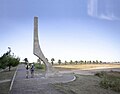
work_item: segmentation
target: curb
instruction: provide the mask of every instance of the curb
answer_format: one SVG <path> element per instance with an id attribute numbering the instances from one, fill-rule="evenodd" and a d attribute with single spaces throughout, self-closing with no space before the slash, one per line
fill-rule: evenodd
<path id="1" fill-rule="evenodd" d="M 76 80 L 76 76 L 74 76 L 74 78 L 69 82 L 75 81 Z"/>
<path id="2" fill-rule="evenodd" d="M 12 79 L 9 90 L 10 92 L 13 86 L 14 81 L 15 79 L 18 68 L 18 65 L 16 69 L 16 70 Z"/>
<path id="3" fill-rule="evenodd" d="M 5 70 L 1 69 L 0 72 L 4 71 Z"/>
<path id="4" fill-rule="evenodd" d="M 9 82 L 11 81 L 11 79 L 7 79 L 5 80 L 1 80 L 0 83 Z"/>
<path id="5" fill-rule="evenodd" d="M 4 69 L 1 69 L 0 72 L 2 72 L 8 69 L 8 67 Z"/>
<path id="6" fill-rule="evenodd" d="M 74 78 L 71 80 L 69 80 L 62 83 L 66 83 L 71 82 L 76 80 L 76 76 L 74 74 Z"/>

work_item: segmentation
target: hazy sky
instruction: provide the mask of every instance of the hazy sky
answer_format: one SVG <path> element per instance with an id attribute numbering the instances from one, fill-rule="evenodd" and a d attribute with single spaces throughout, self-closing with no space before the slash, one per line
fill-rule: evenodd
<path id="1" fill-rule="evenodd" d="M 0 56 L 9 49 L 7 48 L 11 46 L 12 52 L 13 52 L 23 60 L 26 56 L 30 62 L 36 61 L 37 57 L 33 55 L 33 26 L 34 16 L 38 16 L 39 20 L 39 39 L 41 48 L 45 56 L 50 60 L 53 56 L 56 60 L 61 59 L 62 61 L 67 60 L 67 61 L 74 60 L 91 60 L 114 61 L 120 61 L 120 5 L 120 0 L 0 0 Z"/>

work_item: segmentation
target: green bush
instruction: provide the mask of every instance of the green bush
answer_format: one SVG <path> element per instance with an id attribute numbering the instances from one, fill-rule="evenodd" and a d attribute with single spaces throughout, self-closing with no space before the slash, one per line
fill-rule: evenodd
<path id="1" fill-rule="evenodd" d="M 119 76 L 117 77 L 113 75 L 110 75 L 106 73 L 103 72 L 101 73 L 94 74 L 102 78 L 101 83 L 100 81 L 100 86 L 106 89 L 110 89 L 115 91 L 120 92 L 120 77 Z"/>
<path id="2" fill-rule="evenodd" d="M 45 65 L 43 64 L 35 63 L 35 68 L 38 69 L 45 69 Z"/>
<path id="3" fill-rule="evenodd" d="M 106 72 L 104 71 L 100 72 L 95 73 L 95 76 L 101 77 L 101 78 L 105 76 L 106 74 Z"/>

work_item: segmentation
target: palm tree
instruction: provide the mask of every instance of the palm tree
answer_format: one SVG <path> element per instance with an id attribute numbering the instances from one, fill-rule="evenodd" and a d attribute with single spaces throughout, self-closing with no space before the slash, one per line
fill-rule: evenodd
<path id="1" fill-rule="evenodd" d="M 83 64 L 85 62 L 82 60 L 80 60 L 80 64 Z"/>
<path id="2" fill-rule="evenodd" d="M 70 64 L 74 63 L 72 62 L 74 61 L 70 60 Z"/>
<path id="3" fill-rule="evenodd" d="M 90 64 L 92 64 L 91 59 L 90 62 L 89 60 Z"/>
<path id="4" fill-rule="evenodd" d="M 93 65 L 94 64 L 97 62 L 93 61 Z"/>
<path id="5" fill-rule="evenodd" d="M 87 63 L 86 59 L 85 61 L 85 65 Z"/>
<path id="6" fill-rule="evenodd" d="M 58 63 L 60 65 L 62 63 L 60 59 L 59 58 Z"/>
<path id="7" fill-rule="evenodd" d="M 100 61 L 96 60 L 96 64 L 100 63 L 98 62 Z"/>
<path id="8" fill-rule="evenodd" d="M 65 61 L 65 66 L 67 63 L 67 61 Z"/>
<path id="9" fill-rule="evenodd" d="M 42 66 L 40 57 L 38 60 L 37 58 L 37 62 L 39 66 L 39 68 Z"/>
<path id="10" fill-rule="evenodd" d="M 78 61 L 75 61 L 75 64 L 78 64 Z"/>
<path id="11" fill-rule="evenodd" d="M 26 65 L 28 63 L 28 59 L 26 58 L 24 60 Z"/>
<path id="12" fill-rule="evenodd" d="M 37 59 L 37 63 L 41 64 L 41 60 L 39 59 Z"/>
<path id="13" fill-rule="evenodd" d="M 102 61 L 100 61 L 100 64 L 102 64 Z"/>
<path id="14" fill-rule="evenodd" d="M 55 60 L 53 57 L 51 60 L 51 64 L 53 65 Z"/>
<path id="15" fill-rule="evenodd" d="M 48 61 L 49 61 L 47 57 L 46 59 Z"/>

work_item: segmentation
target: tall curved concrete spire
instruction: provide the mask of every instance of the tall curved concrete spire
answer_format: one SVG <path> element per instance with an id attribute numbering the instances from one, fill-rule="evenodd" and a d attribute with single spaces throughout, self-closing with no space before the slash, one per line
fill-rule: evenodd
<path id="1" fill-rule="evenodd" d="M 55 71 L 50 63 L 49 64 L 43 53 L 41 49 L 39 44 L 38 31 L 38 17 L 34 17 L 34 41 L 33 50 L 33 54 L 37 56 L 37 57 L 43 61 L 46 67 L 46 76 L 48 76 L 54 73 Z"/>

